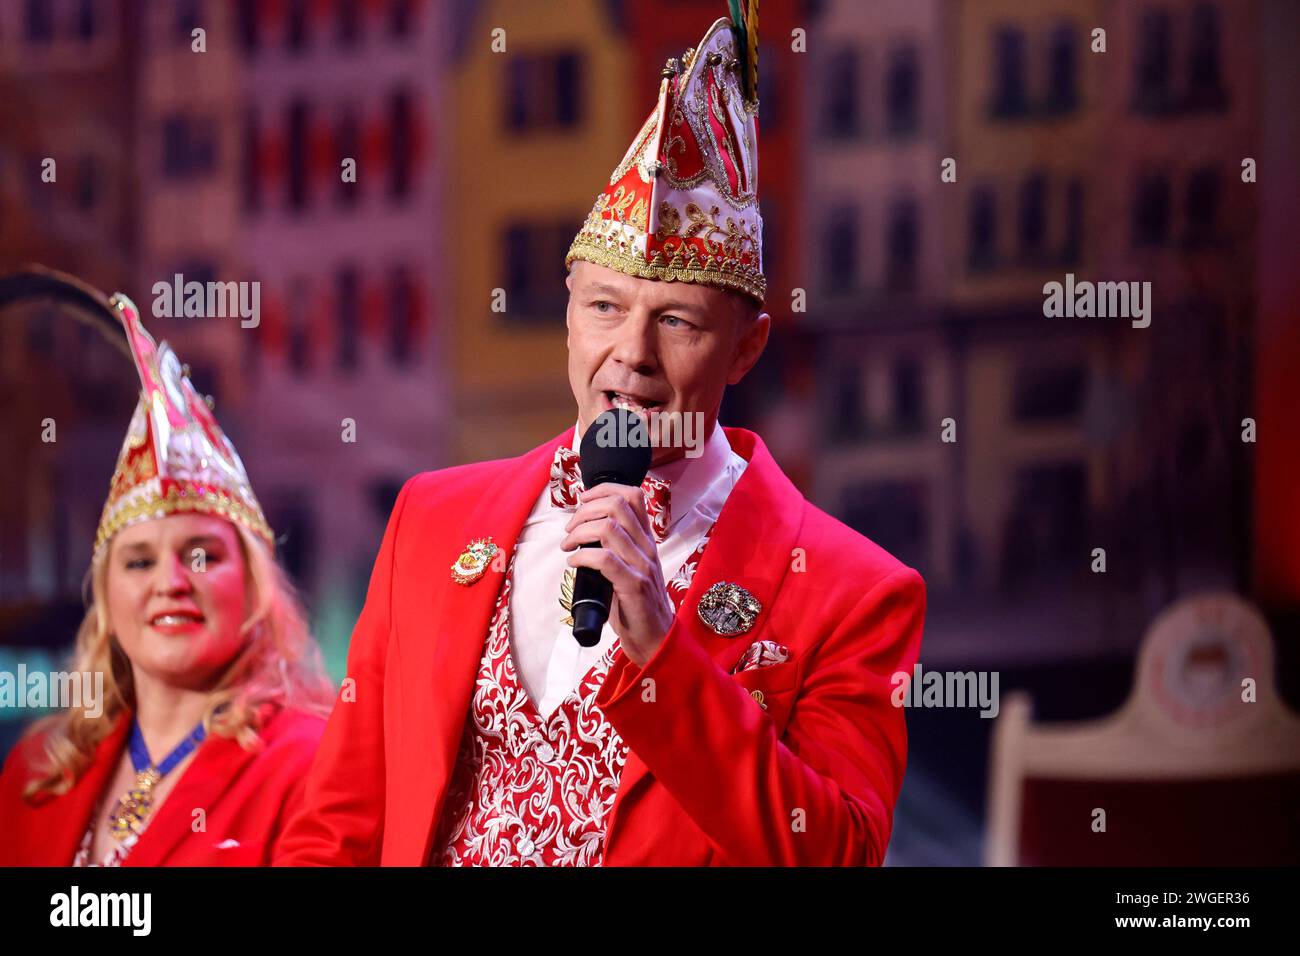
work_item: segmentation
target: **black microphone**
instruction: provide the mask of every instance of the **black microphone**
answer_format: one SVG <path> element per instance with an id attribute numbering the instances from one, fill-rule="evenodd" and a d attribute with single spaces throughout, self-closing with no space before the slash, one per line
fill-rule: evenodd
<path id="1" fill-rule="evenodd" d="M 652 451 L 644 420 L 629 409 L 616 407 L 601 414 L 588 427 L 583 437 L 579 452 L 584 488 L 592 488 L 599 484 L 609 482 L 637 487 L 641 485 L 651 465 Z M 612 594 L 612 584 L 595 569 L 580 566 L 575 576 L 571 608 L 574 637 L 582 647 L 592 647 L 599 643 L 603 627 L 608 618 Z M 599 542 L 590 542 L 579 546 L 585 548 L 599 548 Z"/>

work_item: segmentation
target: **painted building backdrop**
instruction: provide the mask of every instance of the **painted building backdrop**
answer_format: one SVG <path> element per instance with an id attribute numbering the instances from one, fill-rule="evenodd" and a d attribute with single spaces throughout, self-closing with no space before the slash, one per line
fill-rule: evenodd
<path id="1" fill-rule="evenodd" d="M 923 572 L 931 600 L 921 661 L 928 668 L 997 668 L 1003 688 L 1031 691 L 1039 716 L 1072 720 L 1110 712 L 1126 697 L 1142 631 L 1171 600 L 1209 587 L 1239 593 L 1263 609 L 1277 639 L 1279 680 L 1296 701 L 1296 624 L 1300 598 L 1300 447 L 1295 249 L 1285 238 L 1297 212 L 1293 69 L 1278 35 L 1297 21 L 1287 3 L 1258 0 L 764 0 L 760 60 L 760 185 L 774 337 L 758 369 L 726 398 L 723 422 L 757 429 L 806 496 Z M 596 194 L 653 104 L 663 61 L 690 46 L 726 7 L 720 0 L 175 0 L 0 0 L 0 271 L 37 261 L 148 304 L 157 280 L 260 281 L 262 322 L 251 330 L 228 318 L 151 320 L 191 366 L 245 460 L 337 679 L 389 506 L 413 472 L 522 452 L 571 424 L 576 416 L 565 373 L 563 255 Z M 0 666 L 61 660 L 76 628 L 91 539 L 135 396 L 134 371 L 88 327 L 35 303 L 0 314 Z M 991 723 L 972 712 L 909 713 L 910 762 L 889 863 L 979 862 Z M 1153 283 L 1152 323 L 1044 317 L 1043 284 L 1065 278 Z M 0 713 L 0 743 L 7 747 L 30 714 Z M 41 443 L 39 421 L 57 419 L 59 442 Z M 1242 419 L 1258 422 L 1258 442 L 1242 442 Z M 1107 573 L 1092 572 L 1093 548 L 1106 548 Z M 1243 159 L 1257 161 L 1258 181 L 1242 182 Z M 1095 27 L 1106 29 L 1106 52 L 1093 52 Z M 340 177 L 344 159 L 356 160 L 356 182 Z"/>

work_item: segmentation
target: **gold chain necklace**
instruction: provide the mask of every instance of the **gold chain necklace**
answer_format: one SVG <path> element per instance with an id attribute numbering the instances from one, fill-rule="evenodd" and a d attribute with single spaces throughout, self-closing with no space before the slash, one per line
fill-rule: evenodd
<path id="1" fill-rule="evenodd" d="M 138 835 L 143 828 L 142 824 L 153 808 L 153 790 L 162 777 L 154 768 L 151 767 L 137 773 L 134 785 L 120 798 L 110 819 L 110 831 L 113 837 L 120 841 L 124 840 L 133 833 Z"/>

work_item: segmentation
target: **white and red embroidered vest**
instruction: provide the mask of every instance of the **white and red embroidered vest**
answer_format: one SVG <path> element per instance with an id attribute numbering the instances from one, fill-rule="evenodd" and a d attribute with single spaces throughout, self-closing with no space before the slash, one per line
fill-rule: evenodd
<path id="1" fill-rule="evenodd" d="M 520 683 L 511 653 L 509 600 L 515 559 L 511 557 L 489 628 L 469 712 L 429 863 L 442 866 L 599 866 L 603 863 L 605 831 L 629 749 L 594 700 L 621 648 L 616 640 L 549 717 L 542 718 Z M 712 526 L 666 587 L 675 607 L 679 606 L 713 530 Z"/>

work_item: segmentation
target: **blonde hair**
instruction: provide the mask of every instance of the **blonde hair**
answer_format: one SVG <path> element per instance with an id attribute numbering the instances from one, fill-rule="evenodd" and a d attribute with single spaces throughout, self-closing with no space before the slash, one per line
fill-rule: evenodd
<path id="1" fill-rule="evenodd" d="M 322 665 L 318 648 L 309 631 L 302 605 L 290 580 L 264 542 L 240 524 L 233 522 L 245 561 L 245 580 L 253 589 L 253 610 L 240 629 L 247 641 L 213 687 L 203 721 L 207 733 L 235 740 L 248 750 L 261 744 L 257 731 L 274 711 L 287 707 L 327 717 L 333 704 L 334 689 Z M 44 748 L 47 763 L 25 787 L 24 796 L 31 799 L 41 794 L 65 794 L 92 763 L 97 745 L 107 736 L 119 714 L 135 706 L 131 664 L 111 632 L 105 598 L 109 548 L 92 561 L 87 577 L 90 589 L 86 613 L 78 630 L 69 670 L 104 674 L 103 715 L 87 718 L 82 707 L 71 707 L 38 722 L 27 734 L 46 733 Z"/>

